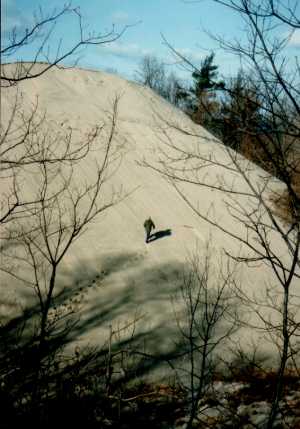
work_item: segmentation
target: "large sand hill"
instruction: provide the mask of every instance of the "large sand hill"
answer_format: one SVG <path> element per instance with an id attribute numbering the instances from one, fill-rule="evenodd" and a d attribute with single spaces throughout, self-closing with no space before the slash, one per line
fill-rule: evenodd
<path id="1" fill-rule="evenodd" d="M 123 201 L 106 211 L 90 224 L 88 230 L 72 245 L 59 270 L 59 282 L 57 291 L 65 290 L 65 298 L 74 305 L 80 321 L 73 335 L 73 344 L 93 343 L 101 345 L 108 337 L 110 324 L 114 327 L 138 317 L 136 332 L 145 347 L 153 353 L 167 353 L 176 349 L 177 330 L 171 298 L 176 294 L 188 256 L 197 250 L 200 260 L 204 258 L 206 244 L 209 239 L 216 268 L 225 250 L 237 254 L 243 251 L 241 244 L 220 230 L 199 218 L 168 181 L 152 169 L 143 166 L 143 161 L 158 167 L 162 155 L 161 150 L 170 151 L 164 144 L 167 135 L 179 146 L 195 149 L 205 157 L 213 156 L 224 164 L 229 163 L 229 158 L 221 143 L 217 141 L 204 129 L 192 123 L 189 118 L 148 89 L 113 75 L 73 68 L 69 69 L 53 68 L 46 74 L 36 79 L 25 81 L 18 86 L 25 111 L 38 99 L 39 112 L 45 112 L 48 123 L 53 127 L 73 127 L 75 141 L 91 127 L 109 121 L 114 96 L 119 96 L 117 127 L 115 143 L 121 147 L 122 157 L 120 165 L 105 189 L 104 194 L 107 198 L 113 189 L 131 193 Z M 208 187 L 183 184 L 179 188 L 204 213 L 210 212 L 227 229 L 237 234 L 243 234 L 244 226 L 235 220 L 226 209 L 226 195 Z M 267 285 L 280 289 L 270 269 L 261 263 L 253 267 L 239 266 L 236 274 L 245 292 L 259 294 L 264 291 Z M 33 302 L 34 293 L 19 282 L 1 273 L 1 295 L 12 304 L 8 307 L 3 304 L 1 309 L 8 315 Z M 199 173 L 203 182 L 215 183 L 222 178 L 241 192 L 249 192 L 248 186 L 239 175 L 219 166 L 210 165 Z M 172 233 L 150 243 L 145 244 L 143 222 L 150 214 L 159 230 L 171 229 Z M 88 181 L 94 174 L 94 157 L 98 156 L 96 151 L 90 154 L 84 165 L 75 170 L 77 179 Z M 252 340 L 259 342 L 265 334 L 243 327 L 236 335 L 245 347 L 252 347 Z M 10 105 L 13 101 L 16 88 L 2 90 L 1 104 L 3 123 L 7 120 Z M 275 231 L 271 244 L 288 264 L 289 256 Z M 258 187 L 266 173 L 245 161 L 245 168 L 251 166 L 253 180 Z M 195 136 L 185 134 L 167 127 L 165 120 L 177 124 Z M 23 192 L 29 194 L 35 186 L 34 178 L 27 177 Z M 259 345 L 272 354 L 272 347 L 264 339 Z M 252 204 L 246 196 L 239 196 L 242 207 Z M 245 320 L 255 320 L 252 315 L 243 309 Z M 282 190 L 281 184 L 275 181 L 269 185 Z M 292 285 L 294 291 L 300 284 L 299 280 Z M 58 305 L 63 306 L 67 303 L 59 301 Z"/>

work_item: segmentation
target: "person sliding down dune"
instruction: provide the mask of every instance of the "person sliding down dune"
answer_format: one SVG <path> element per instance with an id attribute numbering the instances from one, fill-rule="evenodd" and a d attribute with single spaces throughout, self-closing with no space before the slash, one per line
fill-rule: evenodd
<path id="1" fill-rule="evenodd" d="M 146 243 L 148 243 L 149 237 L 150 239 L 152 229 L 156 228 L 155 227 L 155 225 L 152 220 L 150 216 L 149 218 L 145 220 L 144 225 L 145 230 L 146 234 Z"/>

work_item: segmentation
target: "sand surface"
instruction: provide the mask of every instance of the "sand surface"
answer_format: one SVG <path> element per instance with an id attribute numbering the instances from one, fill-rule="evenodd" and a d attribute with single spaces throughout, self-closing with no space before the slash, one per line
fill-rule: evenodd
<path id="1" fill-rule="evenodd" d="M 202 220 L 181 197 L 171 184 L 155 171 L 142 165 L 144 161 L 159 168 L 163 150 L 171 156 L 172 150 L 165 145 L 167 135 L 178 147 L 193 148 L 202 156 L 213 157 L 223 164 L 229 165 L 230 160 L 222 145 L 201 127 L 194 124 L 182 113 L 148 89 L 114 75 L 79 69 L 54 69 L 37 79 L 27 81 L 19 85 L 24 111 L 34 104 L 37 96 L 39 112 L 45 112 L 48 123 L 54 128 L 74 127 L 74 140 L 81 138 L 90 127 L 103 124 L 108 127 L 114 97 L 119 96 L 117 127 L 113 144 L 119 145 L 122 156 L 120 165 L 103 190 L 103 200 L 108 199 L 113 189 L 130 194 L 123 201 L 106 211 L 92 222 L 86 232 L 73 244 L 59 268 L 57 292 L 65 291 L 57 301 L 56 306 L 61 309 L 71 304 L 80 320 L 73 333 L 72 345 L 89 343 L 101 345 L 108 338 L 110 326 L 116 329 L 137 317 L 136 332 L 137 340 L 153 353 L 168 353 L 176 350 L 180 341 L 174 317 L 174 307 L 172 299 L 178 291 L 188 256 L 197 251 L 200 259 L 204 260 L 206 244 L 209 239 L 216 271 L 225 250 L 237 254 L 244 251 L 241 244 L 219 229 Z M 226 207 L 227 195 L 205 186 L 201 187 L 189 184 L 181 184 L 179 189 L 204 213 L 208 213 L 221 223 L 223 228 L 245 237 L 245 227 L 232 216 Z M 34 292 L 2 272 L 1 279 L 2 310 L 6 317 L 33 303 L 35 298 Z M 237 277 L 246 293 L 260 295 L 268 285 L 281 290 L 270 268 L 258 263 L 253 267 L 241 266 L 237 267 Z M 204 183 L 216 184 L 225 181 L 235 189 L 247 193 L 249 188 L 240 175 L 222 167 L 209 165 L 201 170 L 198 177 Z M 272 355 L 273 350 L 259 331 L 241 328 L 236 336 L 246 347 L 250 347 L 253 339 Z M 76 180 L 88 182 L 95 174 L 95 160 L 102 155 L 95 150 L 76 170 Z M 171 230 L 171 234 L 146 244 L 144 238 L 143 221 L 150 215 L 155 222 L 157 231 Z M 7 121 L 9 106 L 13 102 L 16 88 L 2 90 L 1 106 L 3 122 Z M 289 256 L 281 238 L 274 232 L 271 243 L 288 265 Z M 263 171 L 245 161 L 245 168 L 250 165 L 253 182 L 259 186 L 266 175 Z M 28 175 L 21 191 L 28 195 L 35 190 L 34 178 Z M 196 136 L 185 134 L 168 127 L 164 120 L 177 124 Z M 245 196 L 237 196 L 238 200 L 244 208 L 253 203 Z M 279 182 L 274 181 L 269 185 L 275 189 L 284 189 Z M 245 320 L 257 320 L 253 316 L 244 309 Z M 300 280 L 296 279 L 292 287 L 293 293 L 300 285 Z M 123 340 L 132 333 L 129 329 L 121 334 Z M 1 192 L 6 193 L 8 188 L 3 187 Z M 211 278 L 211 288 L 216 279 Z"/>

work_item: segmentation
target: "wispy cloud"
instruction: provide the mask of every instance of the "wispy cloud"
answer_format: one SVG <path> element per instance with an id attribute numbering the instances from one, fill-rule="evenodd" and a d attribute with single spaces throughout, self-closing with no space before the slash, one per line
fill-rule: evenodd
<path id="1" fill-rule="evenodd" d="M 204 54 L 198 50 L 189 48 L 178 48 L 174 47 L 175 51 L 179 53 L 179 55 L 180 55 L 185 58 L 192 63 L 196 65 L 198 65 L 203 59 L 206 55 L 207 54 Z M 170 57 L 174 60 L 179 60 L 181 59 L 174 54 L 170 54 Z"/>
<path id="2" fill-rule="evenodd" d="M 7 34 L 8 33 L 14 29 L 17 31 L 24 28 L 24 21 L 20 15 L 18 16 L 9 16 L 3 17 L 3 22 L 4 30 Z"/>
<path id="3" fill-rule="evenodd" d="M 1 16 L 1 32 L 4 37 L 7 37 L 14 29 L 19 35 L 24 32 L 25 32 L 26 28 L 30 27 L 33 21 L 31 16 L 28 15 L 23 9 L 18 6 L 14 0 L 4 0 L 3 4 Z"/>
<path id="4" fill-rule="evenodd" d="M 170 63 L 174 63 L 179 61 L 179 58 L 173 55 L 169 52 L 165 52 L 161 51 L 157 53 L 152 49 L 145 48 L 141 46 L 137 43 L 126 43 L 121 41 L 118 41 L 99 47 L 104 54 L 119 57 L 131 59 L 138 59 L 146 55 L 155 55 L 161 59 Z M 186 58 L 193 63 L 198 64 L 206 56 L 202 52 L 188 48 L 175 48 L 182 56 Z"/>
<path id="5" fill-rule="evenodd" d="M 102 53 L 118 57 L 132 59 L 138 59 L 153 52 L 148 49 L 146 49 L 142 47 L 136 43 L 125 43 L 117 41 L 106 45 L 102 46 L 98 49 L 101 49 Z"/>
<path id="6" fill-rule="evenodd" d="M 129 18 L 130 18 L 128 13 L 120 10 L 121 11 L 117 11 L 112 14 L 112 22 L 116 24 L 125 24 L 129 22 Z"/>
<path id="7" fill-rule="evenodd" d="M 289 45 L 295 47 L 300 47 L 300 30 L 298 29 L 297 29 L 292 33 L 290 34 Z"/>

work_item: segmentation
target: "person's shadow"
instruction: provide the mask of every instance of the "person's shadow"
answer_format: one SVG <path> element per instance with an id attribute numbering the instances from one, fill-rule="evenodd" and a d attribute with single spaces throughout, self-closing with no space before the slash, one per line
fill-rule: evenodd
<path id="1" fill-rule="evenodd" d="M 149 243 L 162 238 L 168 236 L 172 235 L 172 231 L 171 229 L 167 229 L 165 230 L 161 230 L 154 233 L 150 235 L 148 239 L 148 243 Z"/>

